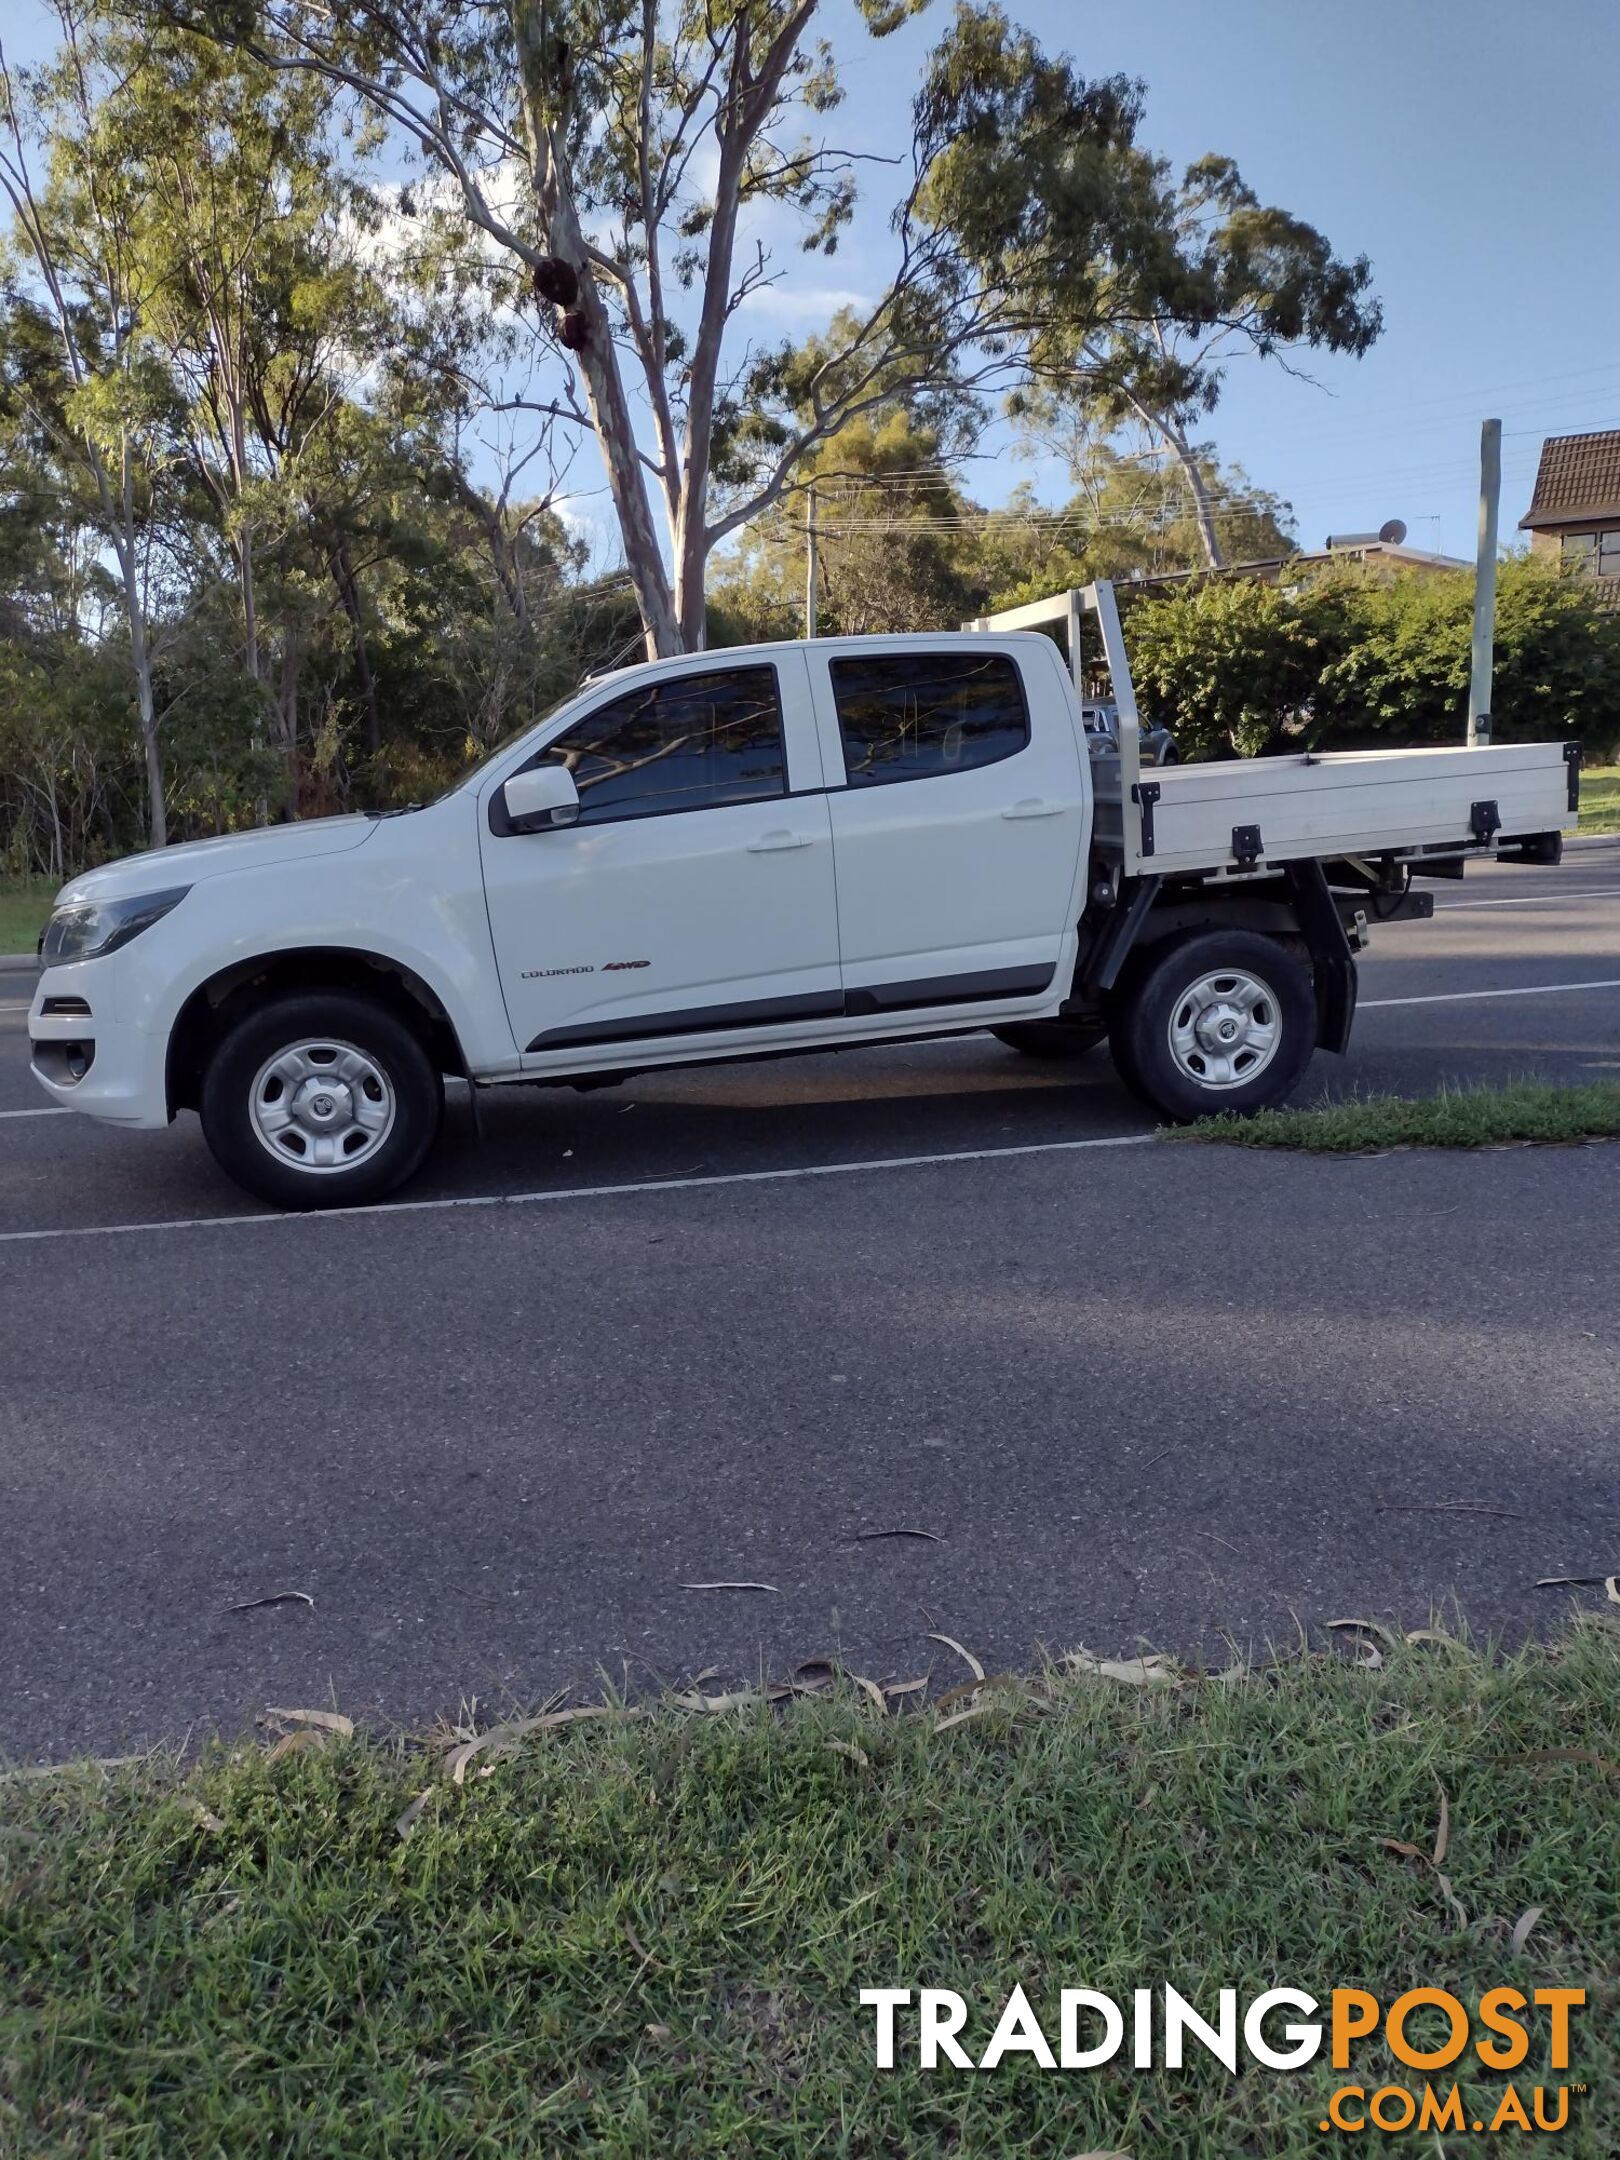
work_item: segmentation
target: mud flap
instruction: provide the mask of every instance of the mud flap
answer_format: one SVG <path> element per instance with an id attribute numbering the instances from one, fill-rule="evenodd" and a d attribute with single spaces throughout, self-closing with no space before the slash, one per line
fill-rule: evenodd
<path id="1" fill-rule="evenodd" d="M 1358 980 L 1354 955 L 1319 860 L 1287 864 L 1283 869 L 1297 918 L 1311 957 L 1318 1013 L 1317 1046 L 1342 1055 L 1348 1048 L 1356 1009 Z"/>

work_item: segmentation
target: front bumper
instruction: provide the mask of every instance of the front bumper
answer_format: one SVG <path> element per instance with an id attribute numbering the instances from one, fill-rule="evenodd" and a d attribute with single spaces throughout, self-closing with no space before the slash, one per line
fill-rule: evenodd
<path id="1" fill-rule="evenodd" d="M 41 975 L 28 1019 L 32 1073 L 44 1092 L 57 1104 L 109 1122 L 140 1129 L 160 1128 L 168 1124 L 166 1036 L 147 1033 L 119 1018 L 113 971 L 92 960 L 48 970 Z"/>

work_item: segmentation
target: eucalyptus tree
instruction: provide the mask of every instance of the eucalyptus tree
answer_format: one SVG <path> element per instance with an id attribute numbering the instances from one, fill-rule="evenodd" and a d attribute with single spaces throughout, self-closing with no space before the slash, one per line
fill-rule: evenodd
<path id="1" fill-rule="evenodd" d="M 834 55 L 816 32 L 819 0 L 374 0 L 335 11 L 318 0 L 127 0 L 204 28 L 273 66 L 308 69 L 358 95 L 421 153 L 436 189 L 480 235 L 496 279 L 519 277 L 541 304 L 532 382 L 510 402 L 594 435 L 650 652 L 702 643 L 705 571 L 714 547 L 801 483 L 819 448 L 851 421 L 891 400 L 895 384 L 987 386 L 1020 378 L 1030 336 L 1050 315 L 1043 283 L 1062 270 L 1069 309 L 1108 303 L 1107 261 L 1142 238 L 1151 165 L 1134 144 L 1139 101 L 1121 78 L 1086 83 L 1065 59 L 1023 69 L 1029 51 L 994 8 L 960 7 L 927 65 L 897 158 L 887 261 L 861 265 L 874 292 L 833 337 L 799 347 L 752 338 L 749 302 L 782 274 L 770 238 L 792 219 L 806 250 L 832 253 L 854 212 L 859 159 L 827 138 L 840 93 Z M 856 0 L 867 34 L 889 36 L 924 0 Z"/>
<path id="2" fill-rule="evenodd" d="M 133 174 L 107 149 L 105 103 L 114 85 L 78 0 L 55 0 L 62 45 L 50 66 L 14 71 L 0 48 L 0 187 L 12 214 L 5 261 L 7 311 L 24 356 L 8 383 L 8 395 L 85 491 L 98 535 L 116 563 L 128 642 L 147 796 L 146 827 L 151 846 L 165 844 L 167 825 L 153 646 L 163 587 L 172 569 L 164 500 L 180 463 L 182 415 L 172 380 L 146 329 L 157 271 L 138 243 L 141 207 Z"/>

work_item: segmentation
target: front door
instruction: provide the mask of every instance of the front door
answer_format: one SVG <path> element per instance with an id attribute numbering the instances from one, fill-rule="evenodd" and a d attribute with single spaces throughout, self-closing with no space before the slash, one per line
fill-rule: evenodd
<path id="1" fill-rule="evenodd" d="M 507 1010 L 526 1065 L 578 1065 L 582 1048 L 599 1046 L 608 1064 L 623 1044 L 650 1038 L 686 1043 L 803 1023 L 841 1010 L 830 822 L 803 659 L 791 652 L 726 669 L 711 656 L 676 674 L 664 669 L 567 717 L 523 765 L 560 761 L 572 771 L 581 800 L 578 823 L 520 835 L 506 826 L 499 787 L 488 795 L 481 842 L 492 935 Z"/>

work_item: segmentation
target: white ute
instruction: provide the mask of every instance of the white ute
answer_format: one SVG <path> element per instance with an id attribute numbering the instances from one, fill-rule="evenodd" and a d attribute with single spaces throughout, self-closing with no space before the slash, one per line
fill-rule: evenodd
<path id="1" fill-rule="evenodd" d="M 153 1129 L 194 1108 L 219 1164 L 248 1191 L 287 1208 L 376 1200 L 413 1174 L 435 1142 L 446 1074 L 474 1084 L 603 1084 L 649 1068 L 904 1041 L 986 1029 L 1018 1052 L 1065 1058 L 1107 1039 L 1123 1081 L 1167 1118 L 1256 1109 L 1287 1097 L 1316 1049 L 1347 1046 L 1367 925 L 1431 912 L 1412 874 L 1457 875 L 1470 851 L 1555 862 L 1579 780 L 1563 745 L 1427 749 L 1140 767 L 1134 699 L 1110 589 L 1097 585 L 1031 613 L 1066 616 L 1070 663 L 1051 636 L 1005 629 L 763 645 L 640 665 L 592 683 L 427 808 L 274 827 L 135 856 L 78 877 L 63 889 L 42 940 L 43 970 L 29 1018 L 33 1071 L 53 1101 L 114 1123 Z M 1118 708 L 1119 756 L 1088 756 L 1077 693 L 1082 618 L 1099 630 Z"/>

